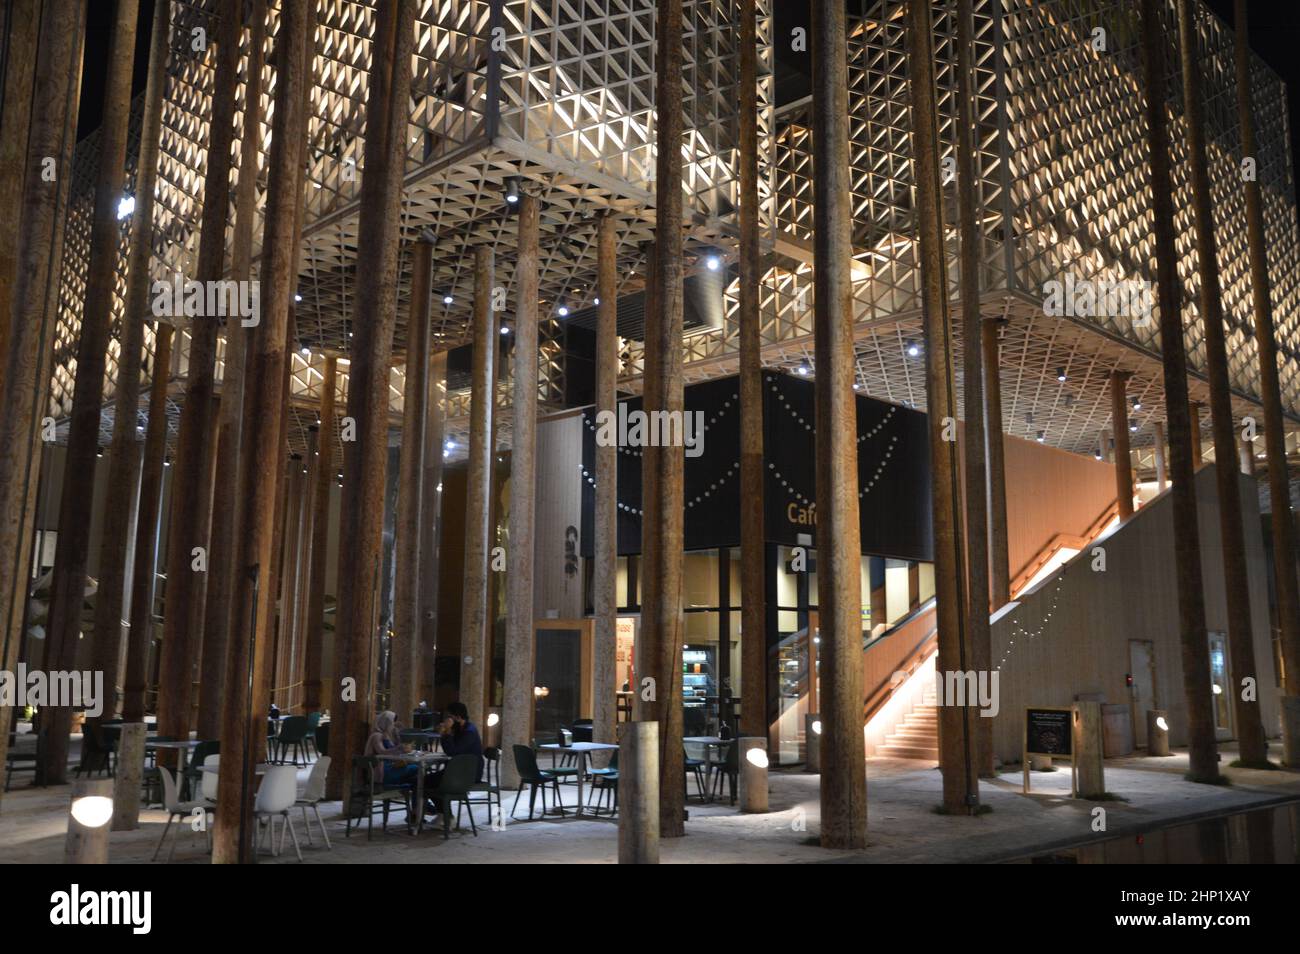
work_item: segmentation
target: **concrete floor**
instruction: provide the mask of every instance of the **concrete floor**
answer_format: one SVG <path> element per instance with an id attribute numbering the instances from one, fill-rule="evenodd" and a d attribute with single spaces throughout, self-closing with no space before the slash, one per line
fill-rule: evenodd
<path id="1" fill-rule="evenodd" d="M 662 861 L 673 863 L 926 863 L 999 861 L 1133 830 L 1149 830 L 1177 819 L 1300 797 L 1300 773 L 1224 768 L 1234 784 L 1224 788 L 1185 782 L 1186 753 L 1161 759 L 1129 758 L 1106 762 L 1106 788 L 1126 801 L 1086 802 L 1070 799 L 1070 770 L 1033 774 L 1033 795 L 1021 795 L 1018 769 L 981 785 L 981 800 L 993 810 L 976 818 L 940 816 L 932 811 L 940 800 L 940 775 L 933 766 L 912 760 L 868 759 L 869 848 L 856 852 L 823 850 L 815 844 L 819 821 L 817 777 L 796 772 L 774 772 L 770 779 L 772 813 L 743 816 L 728 804 L 689 803 L 688 837 L 662 842 Z M 481 826 L 475 838 L 466 827 L 446 841 L 434 830 L 412 839 L 396 812 L 389 833 L 367 841 L 364 830 L 345 839 L 339 802 L 320 808 L 333 840 L 333 851 L 324 851 L 317 831 L 315 847 L 308 847 L 300 816 L 296 824 L 306 863 L 599 863 L 616 861 L 617 825 L 610 820 L 515 820 L 499 831 Z M 17 787 L 0 801 L 0 863 L 56 863 L 62 855 L 69 787 L 42 789 Z M 112 862 L 148 863 L 167 819 L 160 810 L 145 811 L 138 831 L 112 833 Z M 207 859 L 202 836 L 185 829 L 175 850 L 175 863 L 201 863 Z M 1107 811 L 1107 832 L 1092 832 L 1092 810 L 1100 804 Z M 290 845 L 285 853 L 273 863 L 297 863 Z M 1222 762 L 1226 766 L 1236 755 L 1225 745 Z M 572 786 L 563 786 L 564 801 L 573 801 Z M 504 797 L 507 813 L 514 796 Z M 27 776 L 14 783 L 25 787 Z"/>

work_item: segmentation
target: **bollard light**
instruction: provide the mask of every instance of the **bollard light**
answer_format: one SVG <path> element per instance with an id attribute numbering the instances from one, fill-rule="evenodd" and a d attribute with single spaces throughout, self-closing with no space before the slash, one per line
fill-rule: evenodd
<path id="1" fill-rule="evenodd" d="M 769 762 L 767 754 L 765 750 L 758 748 L 753 748 L 746 752 L 746 760 L 752 765 L 758 768 L 765 769 L 769 768 Z"/>
<path id="2" fill-rule="evenodd" d="M 1147 721 L 1147 753 L 1148 757 L 1167 756 L 1171 755 L 1169 736 L 1169 726 L 1166 712 L 1162 710 L 1148 710 L 1146 715 Z"/>
<path id="3" fill-rule="evenodd" d="M 769 811 L 768 771 L 769 759 L 766 749 L 767 741 L 764 737 L 744 737 L 736 740 L 733 744 L 739 746 L 739 753 L 744 756 L 739 760 L 738 787 L 740 810 L 745 813 L 765 813 Z"/>
<path id="4" fill-rule="evenodd" d="M 71 806 L 71 815 L 81 825 L 87 828 L 99 828 L 108 823 L 113 813 L 113 801 L 110 797 L 99 795 L 91 795 L 73 799 Z"/>

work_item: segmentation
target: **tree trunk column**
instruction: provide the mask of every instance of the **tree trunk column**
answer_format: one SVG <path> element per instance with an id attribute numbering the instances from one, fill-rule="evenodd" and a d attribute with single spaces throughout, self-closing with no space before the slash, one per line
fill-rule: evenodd
<path id="1" fill-rule="evenodd" d="M 1200 402 L 1190 402 L 1189 411 L 1194 468 L 1198 470 L 1204 464 L 1204 454 L 1201 430 L 1201 411 L 1204 405 Z"/>
<path id="2" fill-rule="evenodd" d="M 617 743 L 617 605 L 616 586 L 618 553 L 617 532 L 617 446 L 597 444 L 595 451 L 595 473 L 596 487 L 593 580 L 592 584 L 595 621 L 593 674 L 593 737 L 598 742 Z M 609 212 L 599 218 L 597 240 L 597 294 L 599 298 L 595 363 L 596 384 L 595 405 L 598 428 L 601 417 L 611 418 L 617 414 L 617 381 L 619 366 L 617 319 L 617 258 L 615 221 Z"/>
<path id="3" fill-rule="evenodd" d="M 1156 477 L 1159 492 L 1163 493 L 1168 488 L 1165 430 L 1163 423 L 1157 421 L 1153 426 L 1155 438 L 1154 450 Z"/>
<path id="4" fill-rule="evenodd" d="M 984 411 L 988 485 L 987 489 L 990 563 L 990 586 L 991 608 L 997 609 L 1011 600 L 1006 491 L 1004 434 L 1000 380 L 999 345 L 999 326 L 1003 323 L 996 319 L 985 319 L 981 329 L 982 361 L 984 372 L 985 396 Z"/>
<path id="5" fill-rule="evenodd" d="M 490 439 L 495 408 L 498 319 L 490 301 L 494 277 L 494 255 L 491 248 L 481 246 L 475 249 L 475 277 L 473 311 L 473 358 L 466 510 L 466 526 L 459 697 L 468 709 L 471 721 L 479 723 L 483 714 L 491 660 L 484 658 L 487 644 L 491 485 L 493 450 Z"/>
<path id="6" fill-rule="evenodd" d="M 966 570 L 969 590 L 966 610 L 971 663 L 979 678 L 987 678 L 992 669 L 991 651 L 988 509 L 983 375 L 982 321 L 980 295 L 980 232 L 977 217 L 976 175 L 971 157 L 975 156 L 973 102 L 970 82 L 975 73 L 973 62 L 973 17 L 970 0 L 957 0 L 957 90 L 958 116 L 957 179 L 960 235 L 960 276 L 963 338 L 965 433 Z M 992 718 L 975 718 L 976 767 L 980 777 L 994 777 Z"/>
<path id="7" fill-rule="evenodd" d="M 953 381 L 952 330 L 948 308 L 939 165 L 939 147 L 930 4 L 914 0 L 909 4 L 908 43 L 909 87 L 911 96 L 912 140 L 918 207 L 918 225 L 925 331 L 926 371 L 935 553 L 935 580 L 938 628 L 937 677 L 969 672 L 972 662 L 964 631 L 964 594 L 956 442 L 945 437 L 945 429 L 957 419 Z M 972 720 L 978 717 L 970 699 L 939 699 L 939 749 L 943 783 L 943 806 L 951 814 L 972 812 L 979 803 Z"/>
<path id="8" fill-rule="evenodd" d="M 742 0 L 740 7 L 739 153 L 740 195 L 739 278 L 740 396 L 741 672 L 740 689 L 741 703 L 740 736 L 768 738 L 766 614 L 765 603 L 765 553 L 761 331 L 761 276 L 759 236 L 756 3 L 752 0 Z"/>
<path id="9" fill-rule="evenodd" d="M 213 404 L 217 329 L 216 316 L 200 316 L 192 319 L 187 383 L 178 436 L 167 544 L 167 592 L 159 694 L 158 724 L 160 733 L 186 739 L 191 728 L 195 662 L 201 651 L 203 617 L 203 580 L 193 565 L 195 547 L 207 551 L 213 481 L 211 449 L 214 435 Z M 241 3 L 225 0 L 218 7 L 219 26 L 199 243 L 195 278 L 203 283 L 223 278 L 230 188 L 231 153 L 238 74 Z"/>
<path id="10" fill-rule="evenodd" d="M 303 685 L 304 710 L 309 713 L 323 708 L 322 673 L 325 590 L 327 571 L 328 541 L 331 508 L 330 503 L 335 477 L 334 446 L 338 433 L 335 411 L 337 380 L 337 358 L 331 354 L 326 360 L 321 384 L 319 437 L 317 449 L 317 461 L 312 501 L 313 511 L 311 565 L 304 633 L 305 643 Z"/>
<path id="11" fill-rule="evenodd" d="M 85 296 L 77 349 L 75 385 L 58 522 L 57 550 L 53 573 L 46 653 L 46 669 L 68 671 L 76 669 L 86 582 L 107 346 L 110 338 L 120 232 L 116 211 L 125 186 L 125 162 L 130 106 L 131 71 L 138 9 L 137 0 L 118 0 L 112 29 L 104 94 L 99 159 Z M 72 718 L 72 706 L 46 706 L 42 721 L 48 732 L 45 750 L 45 779 L 55 785 L 65 780 Z M 109 638 L 117 647 L 121 627 L 114 621 Z M 113 574 L 119 593 L 122 585 L 121 574 Z M 119 515 L 126 520 L 126 506 Z"/>
<path id="12" fill-rule="evenodd" d="M 252 766 L 265 739 L 266 698 L 260 689 L 271 661 L 269 635 L 274 596 L 266 585 L 273 556 L 272 548 L 279 469 L 284 461 L 279 436 L 288 314 L 295 283 L 295 205 L 301 177 L 297 144 L 303 121 L 304 48 L 307 41 L 307 14 L 303 4 L 284 5 L 277 42 L 277 73 L 261 274 L 261 320 L 250 335 L 245 382 L 245 412 L 240 455 L 240 495 L 244 502 L 240 522 L 227 670 L 227 685 L 222 714 L 222 760 L 213 844 L 213 862 L 228 863 L 251 860 L 252 796 L 257 782 Z"/>
<path id="13" fill-rule="evenodd" d="M 419 593 L 423 495 L 424 455 L 436 451 L 425 447 L 427 402 L 428 348 L 431 294 L 432 244 L 423 240 L 415 243 L 412 254 L 411 294 L 408 318 L 403 420 L 396 507 L 396 576 L 394 584 L 394 632 L 396 640 L 390 682 L 390 706 L 406 724 L 416 703 L 416 687 L 420 656 L 420 600 Z"/>
<path id="14" fill-rule="evenodd" d="M 128 562 L 135 529 L 130 518 L 134 509 L 139 521 L 144 502 L 140 495 L 141 441 L 137 426 L 143 359 L 145 318 L 149 314 L 150 264 L 163 94 L 169 44 L 170 3 L 159 2 L 155 4 L 135 187 L 135 204 L 131 226 L 116 388 L 113 434 L 108 457 L 107 492 L 98 566 L 99 583 L 94 615 L 94 670 L 104 672 L 110 692 L 117 683 L 127 630 L 123 617 Z M 115 715 L 112 705 L 106 706 L 104 719 Z"/>
<path id="15" fill-rule="evenodd" d="M 815 0 L 812 19 L 815 204 L 814 246 L 815 266 L 816 473 L 819 624 L 821 636 L 820 711 L 822 716 L 821 845 L 828 848 L 865 848 L 867 815 L 863 717 L 859 518 L 852 293 L 851 275 L 851 181 L 849 165 L 846 15 L 844 5 L 830 0 Z"/>
<path id="16" fill-rule="evenodd" d="M 684 836 L 684 774 L 681 657 L 683 637 L 682 597 L 684 476 L 683 448 L 646 446 L 643 453 L 643 539 L 645 578 L 643 589 L 642 633 L 654 632 L 650 653 L 642 655 L 643 675 L 652 679 L 653 700 L 647 700 L 645 719 L 659 722 L 660 768 L 660 836 L 667 838 Z M 655 270 L 654 316 L 646 330 L 646 354 L 654 353 L 654 378 L 644 403 L 647 411 L 667 411 L 669 420 L 680 416 L 683 407 L 682 344 L 684 279 L 681 145 L 684 134 L 682 95 L 683 25 L 681 0 L 662 0 L 657 7 Z M 651 385 L 651 361 L 647 359 L 647 385 Z M 644 546 L 646 535 L 653 539 L 653 547 Z"/>
<path id="17" fill-rule="evenodd" d="M 447 354 L 442 352 L 430 355 L 427 392 L 425 473 L 423 479 L 421 587 L 421 665 L 416 701 L 432 699 L 437 655 L 441 511 L 444 452 L 444 430 Z"/>
<path id="18" fill-rule="evenodd" d="M 533 634 L 537 418 L 538 394 L 538 328 L 537 309 L 539 277 L 538 200 L 530 194 L 520 197 L 518 216 L 518 254 L 515 283 L 517 299 L 516 309 L 511 490 L 509 513 L 509 550 L 507 564 L 505 675 L 502 724 L 504 785 L 518 786 L 518 772 L 513 759 L 513 744 L 528 745 L 532 736 L 535 645 Z M 594 652 L 598 676 L 602 646 L 598 636 Z M 597 692 L 601 692 L 601 679 L 592 677 Z M 596 373 L 600 374 L 600 354 Z"/>
<path id="19" fill-rule="evenodd" d="M 1237 448 L 1232 408 L 1222 309 L 1222 299 L 1206 149 L 1200 70 L 1196 47 L 1195 12 L 1190 0 L 1180 0 L 1178 7 L 1184 110 L 1187 128 L 1200 291 L 1200 302 L 1205 338 L 1207 375 L 1209 379 L 1223 565 L 1225 579 L 1232 686 L 1240 760 L 1249 765 L 1267 764 L 1267 749 L 1258 700 L 1243 698 L 1242 682 L 1246 677 L 1261 682 L 1254 655 L 1252 618 L 1238 468 L 1232 464 Z"/>
<path id="20" fill-rule="evenodd" d="M 1158 14 L 1163 7 L 1155 0 L 1142 0 L 1141 13 L 1145 110 L 1150 152 L 1150 191 L 1153 214 L 1162 353 L 1172 469 L 1176 567 L 1183 674 L 1188 720 L 1190 779 L 1209 783 L 1219 778 L 1213 713 L 1200 552 L 1198 517 L 1194 482 L 1195 463 L 1178 285 L 1167 122 L 1164 42 L 1166 32 Z"/>
<path id="21" fill-rule="evenodd" d="M 1114 462 L 1119 519 L 1124 522 L 1133 516 L 1133 479 L 1129 436 L 1128 403 L 1126 389 L 1129 373 L 1113 370 L 1110 376 L 1110 391 L 1112 407 L 1112 425 L 1115 443 Z"/>
<path id="22" fill-rule="evenodd" d="M 1244 182 L 1251 283 L 1252 306 L 1260 372 L 1260 395 L 1263 406 L 1265 446 L 1269 487 L 1271 531 L 1283 667 L 1284 716 L 1283 723 L 1284 764 L 1300 768 L 1300 682 L 1300 587 L 1297 582 L 1294 536 L 1279 381 L 1277 352 L 1260 187 L 1256 178 Z M 1251 88 L 1246 0 L 1236 0 L 1234 5 L 1236 91 L 1243 157 L 1254 157 L 1256 148 Z"/>

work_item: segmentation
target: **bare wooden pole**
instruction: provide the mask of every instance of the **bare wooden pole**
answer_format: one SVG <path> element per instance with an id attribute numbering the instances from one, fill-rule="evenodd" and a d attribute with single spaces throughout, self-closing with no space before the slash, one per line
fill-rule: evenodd
<path id="1" fill-rule="evenodd" d="M 969 672 L 972 662 L 962 609 L 966 604 L 962 559 L 961 518 L 956 494 L 960 485 L 956 443 L 944 434 L 957 415 L 953 382 L 952 329 L 948 308 L 940 177 L 931 5 L 920 0 L 909 2 L 908 59 L 912 125 L 912 144 L 917 196 L 919 241 L 925 333 L 927 398 L 932 480 L 931 491 L 934 534 L 938 645 L 937 675 Z M 943 807 L 952 814 L 973 812 L 979 803 L 972 720 L 978 717 L 970 699 L 940 699 L 939 714 L 939 747 L 943 784 Z"/>
<path id="2" fill-rule="evenodd" d="M 645 718 L 660 722 L 660 834 L 664 839 L 684 836 L 684 775 L 681 658 L 683 639 L 682 594 L 684 475 L 684 455 L 681 447 L 649 447 L 644 448 L 643 469 L 654 478 L 643 480 L 643 531 L 644 569 L 642 631 L 657 633 L 657 659 L 649 660 L 642 654 L 643 673 L 653 679 L 655 697 Z M 657 7 L 656 137 L 657 141 L 655 227 L 656 271 L 655 317 L 646 334 L 645 350 L 656 354 L 657 381 L 644 400 L 646 411 L 667 411 L 670 420 L 681 415 L 683 406 L 682 348 L 683 310 L 682 168 L 681 145 L 684 134 L 682 99 L 682 0 L 663 0 Z M 653 548 L 645 546 L 645 537 L 654 537 Z"/>
<path id="3" fill-rule="evenodd" d="M 8 5 L 9 17 L 2 104 L 0 115 L 0 168 L 10 171 L 0 179 L 0 221 L 11 223 L 20 222 L 29 133 L 31 126 L 32 89 L 37 70 L 38 32 L 44 0 L 15 0 Z M 4 357 L 7 353 L 12 311 L 12 294 L 18 259 L 21 229 L 11 227 L 0 230 L 0 394 L 4 394 Z M 1 717 L 0 731 L 6 730 Z"/>
<path id="4" fill-rule="evenodd" d="M 339 430 L 335 414 L 337 379 L 337 358 L 331 354 L 326 360 L 321 385 L 319 438 L 312 505 L 314 509 L 310 576 L 305 624 L 305 655 L 303 681 L 303 699 L 305 712 L 319 711 L 323 706 L 322 673 L 325 598 L 331 494 L 335 479 L 334 444 Z"/>
<path id="5" fill-rule="evenodd" d="M 227 663 L 227 685 L 222 714 L 222 761 L 213 844 L 213 862 L 228 863 L 251 860 L 253 765 L 265 737 L 266 697 L 259 691 L 269 662 L 269 623 L 274 597 L 264 586 L 272 558 L 272 538 L 278 471 L 283 459 L 278 437 L 289 307 L 295 284 L 295 221 L 300 169 L 298 142 L 303 121 L 304 47 L 307 40 L 307 13 L 301 4 L 285 4 L 282 10 L 276 55 L 276 85 L 261 274 L 262 319 L 249 338 L 245 383 L 245 408 L 240 457 L 240 491 L 244 501 L 240 517 L 239 546 L 232 604 L 240 613 L 233 618 Z"/>
<path id="6" fill-rule="evenodd" d="M 761 276 L 759 237 L 756 4 L 754 0 L 741 0 L 739 11 L 739 117 L 740 227 L 738 320 L 740 343 L 740 449 L 741 697 L 740 736 L 768 737 L 765 583 L 765 553 L 761 331 Z"/>
<path id="7" fill-rule="evenodd" d="M 174 466 L 167 550 L 167 594 L 161 662 L 158 715 L 160 733 L 186 739 L 191 728 L 194 674 L 202 643 L 204 572 L 193 569 L 196 547 L 208 552 L 213 478 L 211 451 L 215 429 L 213 397 L 218 323 L 214 316 L 200 316 L 191 321 L 188 373 Z M 241 5 L 239 0 L 221 0 L 217 7 L 218 33 L 199 245 L 195 277 L 200 282 L 221 280 L 225 269 L 226 231 L 229 217 L 231 160 L 238 75 Z"/>
<path id="8" fill-rule="evenodd" d="M 423 479 L 421 587 L 421 666 L 418 675 L 417 702 L 432 698 L 437 654 L 441 511 L 444 452 L 444 407 L 446 395 L 446 381 L 447 353 L 442 352 L 430 355 L 427 393 L 425 474 Z"/>
<path id="9" fill-rule="evenodd" d="M 994 610 L 1004 605 L 1011 599 L 1006 492 L 1004 434 L 1000 378 L 999 345 L 999 329 L 1002 322 L 996 319 L 985 319 L 981 331 L 983 381 L 985 386 L 984 425 L 988 483 L 987 487 L 990 569 L 990 605 Z"/>
<path id="10" fill-rule="evenodd" d="M 483 712 L 487 678 L 492 660 L 485 658 L 487 645 L 491 486 L 493 449 L 490 437 L 494 415 L 498 321 L 491 303 L 494 257 L 491 247 L 481 246 L 475 249 L 473 320 L 473 357 L 467 490 L 459 697 L 469 710 L 471 721 L 479 722 Z"/>
<path id="11" fill-rule="evenodd" d="M 1226 596 L 1231 683 L 1240 761 L 1256 767 L 1267 764 L 1267 747 L 1257 697 L 1242 690 L 1243 679 L 1262 681 L 1256 666 L 1253 627 L 1238 467 L 1233 463 L 1237 448 L 1223 321 L 1222 293 L 1213 218 L 1201 85 L 1202 62 L 1197 50 L 1196 11 L 1189 0 L 1179 0 L 1178 13 L 1183 92 L 1200 288 L 1200 309 L 1203 323 L 1215 453 L 1215 471 Z"/>
<path id="12" fill-rule="evenodd" d="M 127 262 L 127 279 L 121 328 L 113 432 L 108 457 L 107 491 L 98 564 L 99 581 L 94 614 L 94 670 L 104 672 L 106 685 L 117 686 L 123 647 L 127 632 L 123 612 L 130 548 L 135 538 L 131 515 L 140 488 L 141 442 L 137 425 L 143 361 L 145 320 L 149 313 L 150 265 L 162 106 L 170 33 L 170 3 L 157 2 L 150 32 L 150 55 L 143 110 L 135 188 L 135 200 Z M 114 714 L 112 706 L 106 706 L 104 719 Z"/>
<path id="13" fill-rule="evenodd" d="M 1204 454 L 1201 429 L 1201 410 L 1204 405 L 1200 402 L 1191 402 L 1189 406 L 1189 414 L 1191 426 L 1191 434 L 1194 468 L 1198 470 L 1204 464 Z"/>
<path id="14" fill-rule="evenodd" d="M 1153 426 L 1155 438 L 1154 452 L 1155 456 L 1155 466 L 1158 491 L 1162 493 L 1168 488 L 1165 443 L 1165 429 L 1163 423 L 1156 421 Z"/>
<path id="15" fill-rule="evenodd" d="M 329 694 L 331 712 L 338 716 L 330 738 L 332 762 L 329 786 L 330 797 L 340 797 L 353 757 L 362 751 L 364 724 L 370 719 L 370 664 L 376 639 L 376 585 L 383 529 L 383 504 L 387 465 L 388 388 L 396 307 L 396 291 L 406 127 L 409 119 L 410 53 L 413 42 L 414 2 L 408 0 L 381 7 L 371 61 L 356 296 L 352 325 L 354 334 L 347 409 L 356 426 L 356 441 L 345 444 L 334 680 L 355 679 L 355 696 Z"/>
<path id="16" fill-rule="evenodd" d="M 149 672 L 148 667 L 153 627 L 153 609 L 156 578 L 157 545 L 160 533 L 161 508 L 168 429 L 167 403 L 172 351 L 173 328 L 159 321 L 155 326 L 155 340 L 147 428 L 141 474 L 130 607 L 129 638 L 124 684 L 123 719 L 127 723 L 141 722 L 145 714 Z"/>
<path id="17" fill-rule="evenodd" d="M 292 453 L 289 457 L 282 486 L 281 503 L 283 510 L 279 582 L 280 600 L 276 664 L 273 688 L 272 701 L 286 711 L 293 711 L 293 668 L 297 615 L 295 611 L 300 571 L 303 500 L 305 486 L 304 459 L 300 454 Z"/>
<path id="18" fill-rule="evenodd" d="M 516 306 L 512 460 L 507 571 L 505 668 L 502 732 L 506 784 L 518 785 L 518 772 L 513 759 L 513 744 L 529 745 L 532 729 L 535 648 L 533 626 L 538 378 L 539 200 L 527 194 L 520 197 L 518 215 L 518 253 L 515 282 Z M 593 678 L 598 691 L 601 684 Z"/>
<path id="19" fill-rule="evenodd" d="M 592 584 L 595 621 L 593 660 L 593 738 L 598 742 L 617 743 L 617 556 L 617 445 L 598 445 L 595 451 L 596 478 L 593 549 L 594 562 Z M 597 293 L 599 300 L 596 335 L 595 373 L 596 377 L 595 407 L 597 415 L 617 415 L 617 380 L 619 367 L 617 319 L 617 250 L 616 223 L 609 212 L 601 214 L 597 229 Z"/>
<path id="20" fill-rule="evenodd" d="M 11 320 L 3 379 L 0 425 L 0 525 L 0 653 L 5 671 L 14 671 L 22 638 L 28 591 L 40 470 L 42 420 L 53 358 L 52 338 L 57 320 L 57 298 L 79 99 L 86 10 L 84 1 L 55 4 L 41 22 L 26 160 L 22 170 L 22 214 L 17 224 L 18 251 L 12 287 L 0 307 L 10 309 Z M 0 756 L 8 752 L 5 710 L 0 709 Z M 50 159 L 56 159 L 53 181 L 48 178 Z"/>
<path id="21" fill-rule="evenodd" d="M 233 535 L 239 520 L 238 474 L 244 404 L 245 360 L 249 331 L 238 318 L 227 318 L 219 422 L 219 446 L 213 492 L 208 584 L 205 601 L 197 734 L 200 739 L 216 739 L 220 732 L 232 616 L 231 595 L 234 585 L 236 542 Z M 232 276 L 236 281 L 253 281 L 252 247 L 257 215 L 258 158 L 260 151 L 262 73 L 264 64 L 266 1 L 254 0 L 249 22 L 249 54 L 246 60 L 246 85 L 241 130 L 234 233 L 231 252 Z"/>
<path id="22" fill-rule="evenodd" d="M 1251 300 L 1260 373 L 1260 396 L 1263 407 L 1265 447 L 1269 488 L 1271 533 L 1283 669 L 1283 762 L 1290 767 L 1300 767 L 1300 587 L 1297 583 L 1294 526 L 1291 508 L 1280 390 L 1277 351 L 1260 186 L 1255 177 L 1244 182 L 1251 285 Z M 1245 0 L 1234 0 L 1235 38 L 1234 56 L 1237 104 L 1243 158 L 1256 156 L 1247 11 Z"/>
<path id="23" fill-rule="evenodd" d="M 849 166 L 846 11 L 832 0 L 814 0 L 812 21 L 815 202 L 814 212 L 816 464 L 818 580 L 820 639 L 821 767 L 821 845 L 828 848 L 865 848 L 867 817 L 861 652 L 860 545 L 855 397 L 852 385 L 856 372 L 852 333 L 851 234 L 851 183 Z"/>
<path id="24" fill-rule="evenodd" d="M 1114 434 L 1114 463 L 1119 520 L 1124 521 L 1133 516 L 1133 478 L 1129 436 L 1128 403 L 1126 389 L 1129 373 L 1113 370 L 1110 376 L 1110 391 L 1112 406 L 1112 427 Z"/>
<path id="25" fill-rule="evenodd" d="M 434 451 L 425 447 L 427 403 L 427 382 L 431 300 L 432 243 L 421 240 L 413 245 L 411 291 L 407 326 L 406 377 L 396 510 L 394 625 L 395 642 L 390 688 L 390 707 L 405 721 L 415 706 L 420 660 L 420 582 L 423 495 L 424 455 Z"/>
<path id="26" fill-rule="evenodd" d="M 1175 551 L 1184 688 L 1187 703 L 1190 780 L 1211 783 L 1219 778 L 1211 690 L 1194 473 L 1193 443 L 1178 287 L 1166 105 L 1164 32 L 1158 0 L 1141 0 L 1141 14 L 1145 107 L 1150 153 L 1150 175 L 1163 364 L 1172 469 Z"/>
<path id="27" fill-rule="evenodd" d="M 975 75 L 972 0 L 957 0 L 957 147 L 955 151 L 960 241 L 960 296 L 962 316 L 965 426 L 964 465 L 966 530 L 967 636 L 972 667 L 981 678 L 993 669 L 991 648 L 988 495 L 986 457 L 983 326 L 980 297 L 980 231 L 977 215 L 976 174 L 972 157 L 976 154 L 973 79 Z M 977 773 L 982 777 L 994 777 L 992 718 L 974 718 Z"/>
<path id="28" fill-rule="evenodd" d="M 107 345 L 110 337 L 120 233 L 116 210 L 125 186 L 125 159 L 130 107 L 131 73 L 139 0 L 118 0 L 111 35 L 104 101 L 86 291 L 77 350 L 77 366 L 60 509 L 46 652 L 47 669 L 68 671 L 76 669 L 90 544 L 90 524 L 99 439 Z M 48 734 L 45 751 L 45 781 L 59 784 L 65 779 L 72 718 L 72 706 L 47 706 L 41 715 Z"/>

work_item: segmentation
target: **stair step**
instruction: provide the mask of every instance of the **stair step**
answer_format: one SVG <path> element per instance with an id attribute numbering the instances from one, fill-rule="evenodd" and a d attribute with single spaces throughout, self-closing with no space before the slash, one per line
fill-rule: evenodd
<path id="1" fill-rule="evenodd" d="M 887 744 L 878 747 L 877 754 L 886 757 L 938 761 L 938 751 L 937 746 L 933 747 L 906 745 Z"/>

